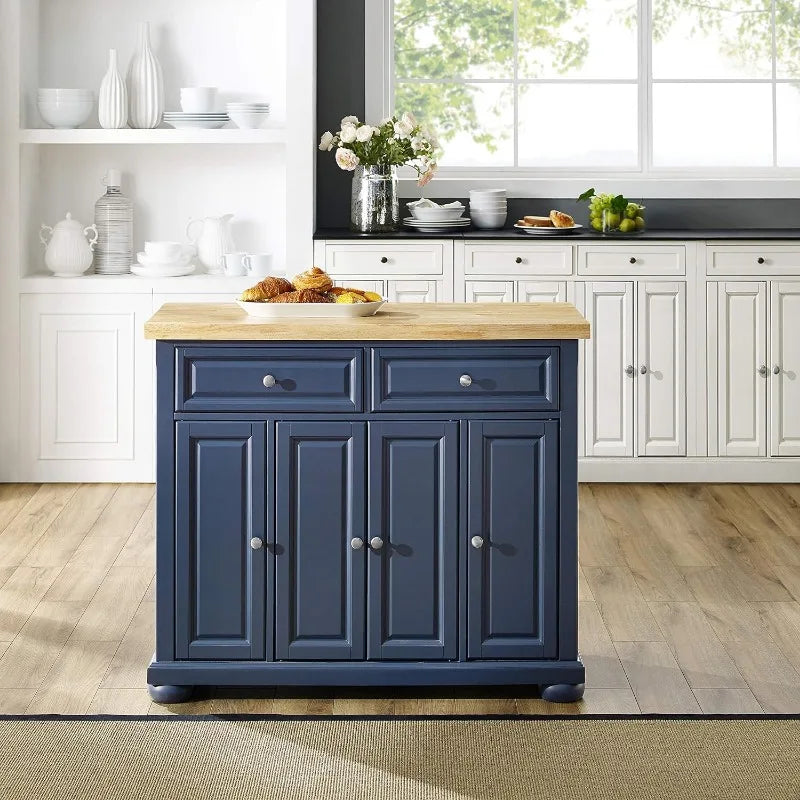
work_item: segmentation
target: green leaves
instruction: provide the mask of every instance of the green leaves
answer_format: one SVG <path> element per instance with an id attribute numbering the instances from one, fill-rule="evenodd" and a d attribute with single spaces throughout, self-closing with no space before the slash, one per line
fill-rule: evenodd
<path id="1" fill-rule="evenodd" d="M 584 202 L 588 200 L 596 194 L 595 189 L 592 187 L 584 192 L 577 198 L 577 202 Z"/>

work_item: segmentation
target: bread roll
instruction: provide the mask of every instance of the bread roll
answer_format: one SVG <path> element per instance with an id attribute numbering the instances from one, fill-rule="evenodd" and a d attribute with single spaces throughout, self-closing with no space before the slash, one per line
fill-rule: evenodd
<path id="1" fill-rule="evenodd" d="M 550 219 L 555 227 L 560 228 L 569 228 L 574 227 L 575 223 L 573 218 L 568 214 L 555 210 L 551 210 L 550 215 Z"/>
<path id="2" fill-rule="evenodd" d="M 535 227 L 552 227 L 553 223 L 549 217 L 533 216 L 526 216 L 524 217 L 524 221 L 527 225 Z"/>

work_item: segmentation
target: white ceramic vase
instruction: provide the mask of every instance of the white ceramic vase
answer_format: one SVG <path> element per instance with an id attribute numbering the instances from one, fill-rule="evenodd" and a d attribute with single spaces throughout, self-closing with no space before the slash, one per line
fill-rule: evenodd
<path id="1" fill-rule="evenodd" d="M 158 127 L 161 121 L 164 108 L 164 90 L 161 66 L 152 51 L 150 41 L 150 23 L 141 23 L 139 33 L 139 47 L 131 61 L 128 72 L 129 122 L 132 128 L 149 129 Z"/>
<path id="2" fill-rule="evenodd" d="M 109 54 L 109 63 L 108 70 L 102 81 L 100 88 L 98 107 L 99 123 L 103 129 L 120 129 L 126 127 L 128 119 L 128 98 L 126 85 L 118 67 L 118 55 L 116 49 L 110 49 Z"/>

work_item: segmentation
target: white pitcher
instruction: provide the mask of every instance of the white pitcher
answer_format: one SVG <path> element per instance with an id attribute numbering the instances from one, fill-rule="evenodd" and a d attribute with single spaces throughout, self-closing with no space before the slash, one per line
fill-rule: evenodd
<path id="1" fill-rule="evenodd" d="M 67 213 L 65 218 L 53 227 L 41 224 L 40 239 L 45 248 L 45 265 L 58 277 L 74 277 L 83 274 L 91 265 L 93 258 L 93 250 L 98 238 L 97 228 L 94 224 L 86 227 L 72 217 L 71 213 Z M 90 231 L 94 234 L 92 238 L 87 240 L 87 235 Z M 45 230 L 50 232 L 49 240 L 45 236 Z"/>
<path id="2" fill-rule="evenodd" d="M 220 274 L 224 272 L 224 254 L 236 251 L 230 229 L 230 224 L 233 214 L 226 214 L 220 217 L 209 217 L 191 220 L 187 226 L 186 233 L 190 241 L 196 248 L 199 261 L 206 267 L 209 274 Z"/>

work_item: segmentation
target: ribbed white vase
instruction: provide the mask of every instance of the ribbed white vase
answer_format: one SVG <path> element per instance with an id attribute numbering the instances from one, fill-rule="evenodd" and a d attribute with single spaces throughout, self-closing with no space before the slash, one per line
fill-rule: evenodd
<path id="1" fill-rule="evenodd" d="M 128 98 L 126 85 L 118 67 L 118 55 L 116 49 L 110 49 L 109 54 L 109 63 L 108 70 L 102 81 L 100 88 L 98 106 L 99 123 L 103 129 L 118 129 L 123 128 L 127 125 L 128 115 Z"/>
<path id="2" fill-rule="evenodd" d="M 142 129 L 156 128 L 160 124 L 164 108 L 164 96 L 163 77 L 160 65 L 151 48 L 150 41 L 150 23 L 141 23 L 139 34 L 139 47 L 131 61 L 128 73 L 129 119 L 131 127 Z"/>

